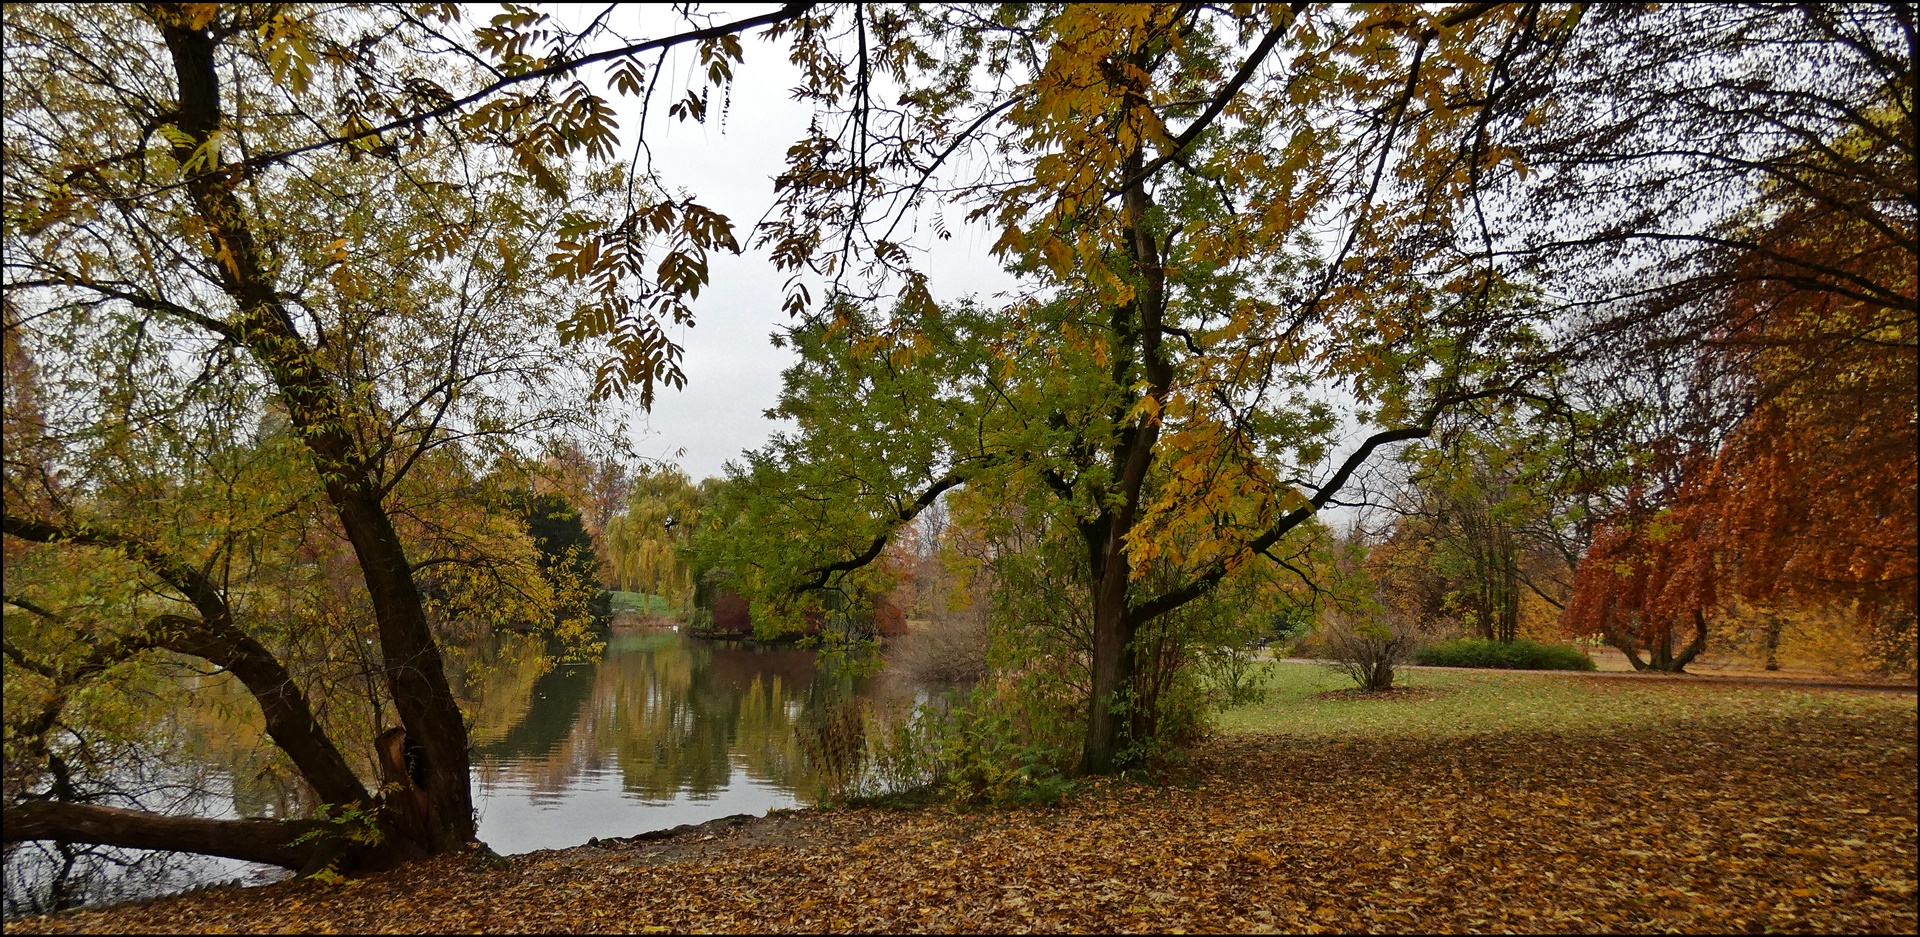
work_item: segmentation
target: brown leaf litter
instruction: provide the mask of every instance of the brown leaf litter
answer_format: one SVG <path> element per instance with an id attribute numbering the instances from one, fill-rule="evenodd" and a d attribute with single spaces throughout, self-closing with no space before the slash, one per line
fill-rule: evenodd
<path id="1" fill-rule="evenodd" d="M 1787 718 L 1763 712 L 1715 721 L 1577 733 L 1505 733 L 1446 738 L 1307 740 L 1277 735 L 1216 739 L 1172 783 L 1094 782 L 1056 808 L 962 812 L 950 808 L 821 810 L 724 821 L 661 838 L 633 838 L 498 859 L 455 856 L 344 884 L 293 882 L 255 888 L 224 887 L 131 905 L 8 923 L 7 932 L 308 932 L 1033 931 L 1916 932 L 1916 730 L 1913 710 Z"/>

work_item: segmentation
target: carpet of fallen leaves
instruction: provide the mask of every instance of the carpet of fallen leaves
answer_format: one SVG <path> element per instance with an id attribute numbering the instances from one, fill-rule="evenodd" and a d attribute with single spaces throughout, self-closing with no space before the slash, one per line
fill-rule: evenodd
<path id="1" fill-rule="evenodd" d="M 224 887 L 145 903 L 8 923 L 6 931 L 290 931 L 323 932 L 592 931 L 1124 931 L 1915 932 L 1916 712 L 1884 707 L 1787 719 L 1764 715 L 1628 729 L 1343 740 L 1266 735 L 1219 738 L 1170 783 L 1110 782 L 1088 786 L 1057 808 L 964 812 L 945 807 L 798 812 L 705 827 L 665 840 L 631 839 L 499 859 L 459 856 L 345 884 L 298 882 L 247 889 Z"/>

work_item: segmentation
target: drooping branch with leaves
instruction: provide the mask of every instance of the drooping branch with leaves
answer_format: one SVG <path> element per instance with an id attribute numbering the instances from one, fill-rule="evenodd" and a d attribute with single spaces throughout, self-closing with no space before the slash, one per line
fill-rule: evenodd
<path id="1" fill-rule="evenodd" d="M 462 34 L 460 8 L 159 4 L 83 8 L 27 5 L 6 8 L 5 294 L 8 353 L 42 374 L 34 419 L 20 422 L 9 398 L 6 505 L 9 554 L 40 549 L 112 579 L 160 616 L 129 632 L 88 593 L 8 567 L 8 595 L 58 616 L 43 638 L 82 641 L 103 663 L 75 668 L 48 663 L 47 648 L 13 647 L 8 660 L 46 699 L 23 751 L 8 750 L 8 836 L 213 851 L 301 867 L 320 852 L 359 869 L 468 847 L 475 835 L 465 719 L 448 678 L 436 626 L 475 605 L 540 621 L 556 600 L 521 524 L 486 489 L 487 462 L 549 434 L 597 431 L 596 398 L 681 384 L 677 347 L 664 336 L 706 280 L 706 251 L 734 248 L 728 220 L 616 163 L 613 110 L 577 73 L 607 63 L 623 71 L 615 90 L 642 98 L 643 55 L 684 47 L 706 57 L 708 81 L 724 85 L 741 53 L 739 32 L 799 16 L 802 6 L 732 23 L 691 22 L 652 41 L 620 42 L 599 23 L 573 34 L 536 13 L 512 8 Z M 365 822 L 367 830 L 248 827 L 233 843 L 167 817 L 63 800 L 46 773 L 84 715 L 61 701 L 149 648 L 189 655 L 241 678 L 327 820 Z M 336 686 L 366 681 L 354 711 L 375 724 L 302 715 L 302 681 Z M 328 635 L 326 603 L 301 612 L 285 590 L 342 591 L 340 610 L 368 636 Z M 285 666 L 318 643 L 319 671 Z M 338 580 L 333 551 L 349 556 L 351 587 Z M 355 745 L 330 733 L 348 726 L 367 735 Z M 58 560 L 29 564 L 57 581 Z"/>

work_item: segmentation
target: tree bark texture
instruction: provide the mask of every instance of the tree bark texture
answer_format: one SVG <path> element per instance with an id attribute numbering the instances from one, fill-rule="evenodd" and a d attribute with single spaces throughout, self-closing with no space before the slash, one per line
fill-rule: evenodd
<path id="1" fill-rule="evenodd" d="M 1165 297 L 1165 279 L 1155 238 L 1147 226 L 1150 203 L 1143 180 L 1135 180 L 1123 194 L 1129 241 L 1125 251 L 1141 281 L 1132 301 L 1111 310 L 1109 325 L 1116 349 L 1112 377 L 1116 387 L 1130 386 L 1136 363 L 1146 380 L 1145 392 L 1157 405 L 1130 421 L 1127 406 L 1116 404 L 1112 421 L 1123 427 L 1109 458 L 1116 485 L 1094 535 L 1087 539 L 1095 585 L 1089 714 L 1080 767 L 1083 773 L 1106 774 L 1123 767 L 1125 712 L 1115 712 L 1140 703 L 1133 689 L 1137 671 L 1133 645 L 1143 618 L 1131 603 L 1132 566 L 1126 551 L 1126 536 L 1135 525 L 1157 445 L 1161 413 L 1173 383 L 1173 370 L 1161 342 Z M 1135 176 L 1143 157 L 1137 150 L 1126 164 L 1127 176 Z"/>
<path id="2" fill-rule="evenodd" d="M 7 808 L 3 841 L 52 840 L 81 842 L 139 849 L 184 851 L 274 865 L 299 870 L 326 846 L 323 840 L 331 825 L 323 821 L 296 821 L 261 819 L 226 820 L 173 816 L 91 804 L 48 801 L 33 801 Z M 306 834 L 320 834 L 296 845 L 293 841 Z"/>
<path id="3" fill-rule="evenodd" d="M 207 228 L 214 255 L 220 259 L 222 287 L 239 309 L 232 335 L 266 368 L 315 464 L 358 560 L 378 625 L 386 682 L 404 729 L 420 752 L 422 784 L 430 821 L 423 827 L 429 840 L 418 844 L 432 854 L 463 847 L 474 835 L 466 733 L 402 543 L 386 511 L 370 457 L 360 452 L 346 422 L 351 408 L 331 385 L 322 362 L 296 329 L 260 259 L 259 250 L 227 173 L 208 167 L 189 176 L 187 188 Z M 213 36 L 177 23 L 163 27 L 181 91 L 176 123 L 191 141 L 176 145 L 176 156 L 184 165 L 220 126 L 220 90 Z"/>

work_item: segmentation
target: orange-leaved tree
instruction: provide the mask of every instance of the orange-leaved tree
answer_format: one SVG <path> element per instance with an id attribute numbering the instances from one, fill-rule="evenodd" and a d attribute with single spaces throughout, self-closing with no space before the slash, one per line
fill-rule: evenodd
<path id="1" fill-rule="evenodd" d="M 1890 672 L 1910 672 L 1914 666 L 1920 524 L 1920 438 L 1916 433 L 1915 249 L 1912 229 L 1881 226 L 1835 199 L 1792 199 L 1730 271 L 1731 289 L 1719 297 L 1720 324 L 1705 337 L 1699 374 L 1707 395 L 1727 398 L 1735 418 L 1721 437 L 1684 458 L 1671 488 L 1645 488 L 1595 534 L 1566 614 L 1574 627 L 1610 636 L 1638 667 L 1678 671 L 1701 650 L 1708 618 L 1724 600 L 1738 597 L 1762 605 L 1845 606 L 1856 616 L 1872 654 Z M 1854 139 L 1839 149 L 1872 151 L 1876 143 Z M 1676 629 L 1692 633 L 1676 652 Z M 1831 272 L 1825 280 L 1806 275 L 1814 267 Z M 1862 281 L 1875 289 L 1847 289 Z"/>

